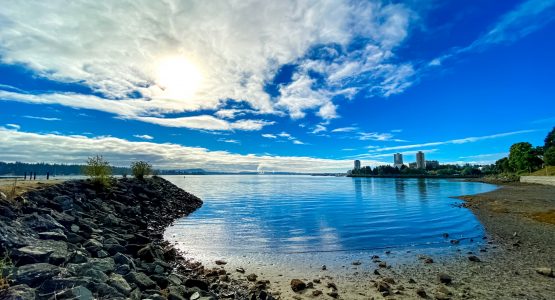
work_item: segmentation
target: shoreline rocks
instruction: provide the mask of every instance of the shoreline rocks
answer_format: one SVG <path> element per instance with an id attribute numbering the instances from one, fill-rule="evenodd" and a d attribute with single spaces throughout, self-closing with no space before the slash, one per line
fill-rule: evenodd
<path id="1" fill-rule="evenodd" d="M 11 202 L 0 200 L 0 255 L 9 257 L 12 265 L 4 267 L 1 271 L 8 280 L 9 288 L 0 291 L 0 299 L 91 299 L 95 298 L 124 299 L 217 299 L 225 297 L 237 299 L 258 299 L 261 294 L 267 299 L 272 299 L 262 288 L 252 292 L 240 282 L 231 281 L 225 276 L 210 277 L 202 265 L 185 259 L 167 242 L 163 240 L 163 231 L 176 219 L 187 215 L 202 206 L 201 200 L 161 178 L 155 177 L 141 181 L 134 179 L 113 180 L 110 188 L 97 188 L 88 180 L 75 180 L 30 191 Z M 220 273 L 226 274 L 222 263 Z"/>

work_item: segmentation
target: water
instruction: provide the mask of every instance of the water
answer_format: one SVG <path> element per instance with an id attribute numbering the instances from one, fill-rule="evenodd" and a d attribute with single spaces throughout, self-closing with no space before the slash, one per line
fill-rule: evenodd
<path id="1" fill-rule="evenodd" d="M 177 220 L 174 225 L 168 228 L 165 235 L 168 240 L 176 243 L 179 247 L 200 260 L 211 261 L 218 258 L 260 260 L 278 263 L 288 262 L 294 264 L 296 259 L 301 260 L 328 259 L 337 260 L 341 257 L 352 259 L 358 255 L 382 249 L 401 250 L 419 248 L 431 248 L 441 252 L 454 251 L 450 239 L 462 239 L 462 244 L 472 245 L 477 243 L 484 234 L 483 227 L 470 210 L 454 206 L 462 201 L 449 197 L 491 191 L 495 186 L 480 183 L 432 179 L 354 178 L 340 177 L 229 175 L 214 176 L 165 176 L 168 180 L 201 198 L 204 202 L 203 207 L 187 217 Z M 444 238 L 443 233 L 449 233 L 449 238 Z"/>

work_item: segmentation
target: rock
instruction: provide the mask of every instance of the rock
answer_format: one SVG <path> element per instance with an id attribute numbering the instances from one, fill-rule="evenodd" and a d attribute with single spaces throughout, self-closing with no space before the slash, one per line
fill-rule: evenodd
<path id="1" fill-rule="evenodd" d="M 190 279 L 185 280 L 184 285 L 188 288 L 198 288 L 201 290 L 208 291 L 208 284 L 207 282 L 202 280 L 189 278 Z"/>
<path id="2" fill-rule="evenodd" d="M 59 274 L 63 270 L 55 265 L 53 265 L 46 263 L 38 263 L 34 264 L 30 264 L 22 266 L 18 268 L 14 277 L 15 281 L 20 284 L 25 284 L 31 287 L 35 287 L 41 283 L 45 280 L 53 277 Z"/>
<path id="3" fill-rule="evenodd" d="M 51 216 L 47 214 L 41 215 L 35 213 L 26 216 L 22 219 L 25 224 L 37 231 L 50 231 L 55 229 L 59 229 L 63 230 L 66 228 L 58 222 Z"/>
<path id="4" fill-rule="evenodd" d="M 73 299 L 84 300 L 92 300 L 94 299 L 93 295 L 91 291 L 85 287 L 81 286 L 76 286 L 78 287 L 71 288 L 55 294 L 55 295 L 50 298 L 54 300 L 70 299 L 75 300 Z"/>
<path id="5" fill-rule="evenodd" d="M 156 288 L 157 284 L 145 274 L 141 272 L 131 272 L 124 277 L 127 281 L 135 284 L 143 291 L 147 289 Z"/>
<path id="6" fill-rule="evenodd" d="M 108 278 L 107 284 L 108 284 L 126 296 L 130 294 L 132 290 L 131 286 L 128 283 L 124 278 L 124 277 L 118 274 L 111 274 L 109 280 Z"/>
<path id="7" fill-rule="evenodd" d="M 326 265 L 322 265 L 321 270 L 325 271 L 326 269 L 327 271 L 327 266 Z"/>
<path id="8" fill-rule="evenodd" d="M 375 285 L 377 290 L 384 296 L 386 296 L 390 294 L 391 293 L 390 290 L 391 290 L 390 286 L 387 282 L 380 280 L 375 283 Z"/>
<path id="9" fill-rule="evenodd" d="M 425 290 L 423 288 L 419 288 L 416 290 L 416 294 L 421 297 L 423 298 L 427 298 L 427 294 Z"/>
<path id="10" fill-rule="evenodd" d="M 50 255 L 52 254 L 53 250 L 45 249 L 39 246 L 26 246 L 15 250 L 12 254 L 12 258 L 16 265 L 21 265 L 39 263 L 47 263 Z"/>
<path id="11" fill-rule="evenodd" d="M 468 255 L 468 259 L 473 262 L 481 262 L 481 261 L 478 257 L 474 255 L 470 255 L 469 257 Z"/>
<path id="12" fill-rule="evenodd" d="M 449 275 L 445 273 L 439 273 L 438 276 L 439 281 L 442 283 L 446 284 L 450 284 L 452 281 L 452 277 Z"/>
<path id="13" fill-rule="evenodd" d="M 312 290 L 312 295 L 315 297 L 317 297 L 323 294 L 323 292 L 319 290 L 314 290 L 313 292 Z"/>
<path id="14" fill-rule="evenodd" d="M 425 258 L 424 261 L 426 264 L 430 264 L 435 262 L 434 261 L 433 259 L 428 257 L 429 258 Z"/>
<path id="15" fill-rule="evenodd" d="M 1 295 L 3 300 L 4 299 L 11 300 L 9 299 L 18 300 L 28 300 L 35 299 L 36 296 L 35 289 L 32 288 L 25 284 L 21 284 L 19 285 L 12 286 L 7 289 L 7 290 L 0 292 L 0 297 Z"/>
<path id="16" fill-rule="evenodd" d="M 222 260 L 216 260 L 215 263 L 217 265 L 226 265 L 227 263 L 226 261 Z"/>
<path id="17" fill-rule="evenodd" d="M 319 278 L 315 278 L 314 280 L 313 278 L 313 282 L 318 284 L 322 282 L 321 281 Z"/>
<path id="18" fill-rule="evenodd" d="M 68 196 L 62 195 L 64 196 L 57 196 L 53 198 L 53 201 L 59 205 L 64 211 L 71 210 L 74 206 L 74 202 L 72 198 Z"/>
<path id="19" fill-rule="evenodd" d="M 338 289 L 335 283 L 331 282 L 330 281 L 327 285 L 327 287 L 333 289 L 333 290 L 337 290 Z"/>
<path id="20" fill-rule="evenodd" d="M 124 297 L 120 292 L 113 287 L 105 283 L 93 282 L 89 283 L 86 287 L 91 290 L 94 294 L 98 294 L 99 298 L 108 299 L 120 299 Z"/>
<path id="21" fill-rule="evenodd" d="M 5 194 L 2 192 L 0 192 L 0 200 L 5 201 L 9 200 L 8 199 L 6 195 L 7 194 Z"/>
<path id="22" fill-rule="evenodd" d="M 80 227 L 77 225 L 76 224 L 72 224 L 70 227 L 71 232 L 76 233 L 80 232 Z"/>
<path id="23" fill-rule="evenodd" d="M 396 283 L 394 279 L 391 277 L 384 277 L 382 280 L 387 283 L 390 284 L 394 284 Z"/>
<path id="24" fill-rule="evenodd" d="M 247 277 L 247 280 L 252 282 L 256 281 L 258 276 L 256 274 L 252 273 L 253 274 L 249 274 Z"/>
<path id="25" fill-rule="evenodd" d="M 95 281 L 100 282 L 104 282 L 108 281 L 109 277 L 103 272 L 99 270 L 95 269 L 86 269 L 83 273 L 82 271 L 81 276 L 84 276 L 92 278 Z"/>
<path id="26" fill-rule="evenodd" d="M 306 283 L 299 279 L 292 279 L 290 283 L 291 289 L 295 292 L 299 292 L 307 288 Z"/>
<path id="27" fill-rule="evenodd" d="M 353 265 L 357 266 L 363 264 L 359 261 L 353 261 L 352 264 Z"/>
<path id="28" fill-rule="evenodd" d="M 200 293 L 196 292 L 192 294 L 189 299 L 192 300 L 196 300 L 200 299 L 201 295 L 200 297 Z"/>
<path id="29" fill-rule="evenodd" d="M 50 278 L 41 283 L 38 289 L 39 294 L 52 294 L 66 289 L 70 289 L 76 286 L 87 286 L 93 281 L 87 277 L 68 277 L 62 278 L 57 276 L 57 277 Z"/>
<path id="30" fill-rule="evenodd" d="M 109 256 L 109 255 L 106 251 L 102 250 L 101 250 L 97 252 L 96 255 L 99 258 L 104 258 Z"/>
<path id="31" fill-rule="evenodd" d="M 443 293 L 439 292 L 438 291 L 435 295 L 435 299 L 438 300 L 447 300 L 451 299 L 450 296 L 447 295 Z"/>
<path id="32" fill-rule="evenodd" d="M 451 242 L 450 243 L 454 245 L 456 245 L 460 243 L 460 240 L 454 239 L 449 241 Z"/>
<path id="33" fill-rule="evenodd" d="M 336 291 L 330 291 L 332 292 L 328 292 L 327 295 L 333 298 L 338 298 L 339 296 L 338 292 Z"/>
<path id="34" fill-rule="evenodd" d="M 378 266 L 381 268 L 387 268 L 387 266 L 386 262 L 379 262 Z"/>
<path id="35" fill-rule="evenodd" d="M 98 251 L 103 250 L 103 244 L 98 241 L 95 239 L 88 239 L 83 245 L 83 246 L 87 251 L 93 255 L 95 255 Z"/>
<path id="36" fill-rule="evenodd" d="M 314 287 L 314 283 L 312 282 L 308 282 L 307 284 L 306 282 L 306 287 L 309 288 L 313 288 Z"/>
<path id="37" fill-rule="evenodd" d="M 549 277 L 554 277 L 554 273 L 552 268 L 544 267 L 540 267 L 542 268 L 536 268 L 535 271 L 539 274 Z"/>
<path id="38" fill-rule="evenodd" d="M 42 232 L 38 233 L 40 239 L 47 240 L 63 241 L 67 241 L 67 236 L 64 234 L 60 232 L 50 231 L 45 231 L 47 232 Z"/>

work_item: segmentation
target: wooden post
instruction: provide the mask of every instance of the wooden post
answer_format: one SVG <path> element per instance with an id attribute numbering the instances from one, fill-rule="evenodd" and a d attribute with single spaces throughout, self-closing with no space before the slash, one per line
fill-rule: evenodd
<path id="1" fill-rule="evenodd" d="M 47 171 L 46 180 L 49 180 L 50 173 L 48 172 Z"/>

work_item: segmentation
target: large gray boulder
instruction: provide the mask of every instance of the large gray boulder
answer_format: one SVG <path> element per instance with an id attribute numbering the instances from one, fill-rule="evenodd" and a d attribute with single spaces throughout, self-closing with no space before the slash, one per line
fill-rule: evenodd
<path id="1" fill-rule="evenodd" d="M 35 299 L 36 295 L 35 290 L 27 285 L 25 284 L 22 284 L 18 285 L 12 286 L 5 291 L 1 294 L 0 295 L 2 299 L 9 300 L 31 300 Z"/>
<path id="2" fill-rule="evenodd" d="M 17 269 L 14 276 L 15 281 L 20 284 L 26 284 L 31 287 L 35 287 L 41 283 L 45 280 L 53 277 L 59 274 L 63 270 L 60 267 L 46 263 L 36 263 L 22 266 Z"/>

